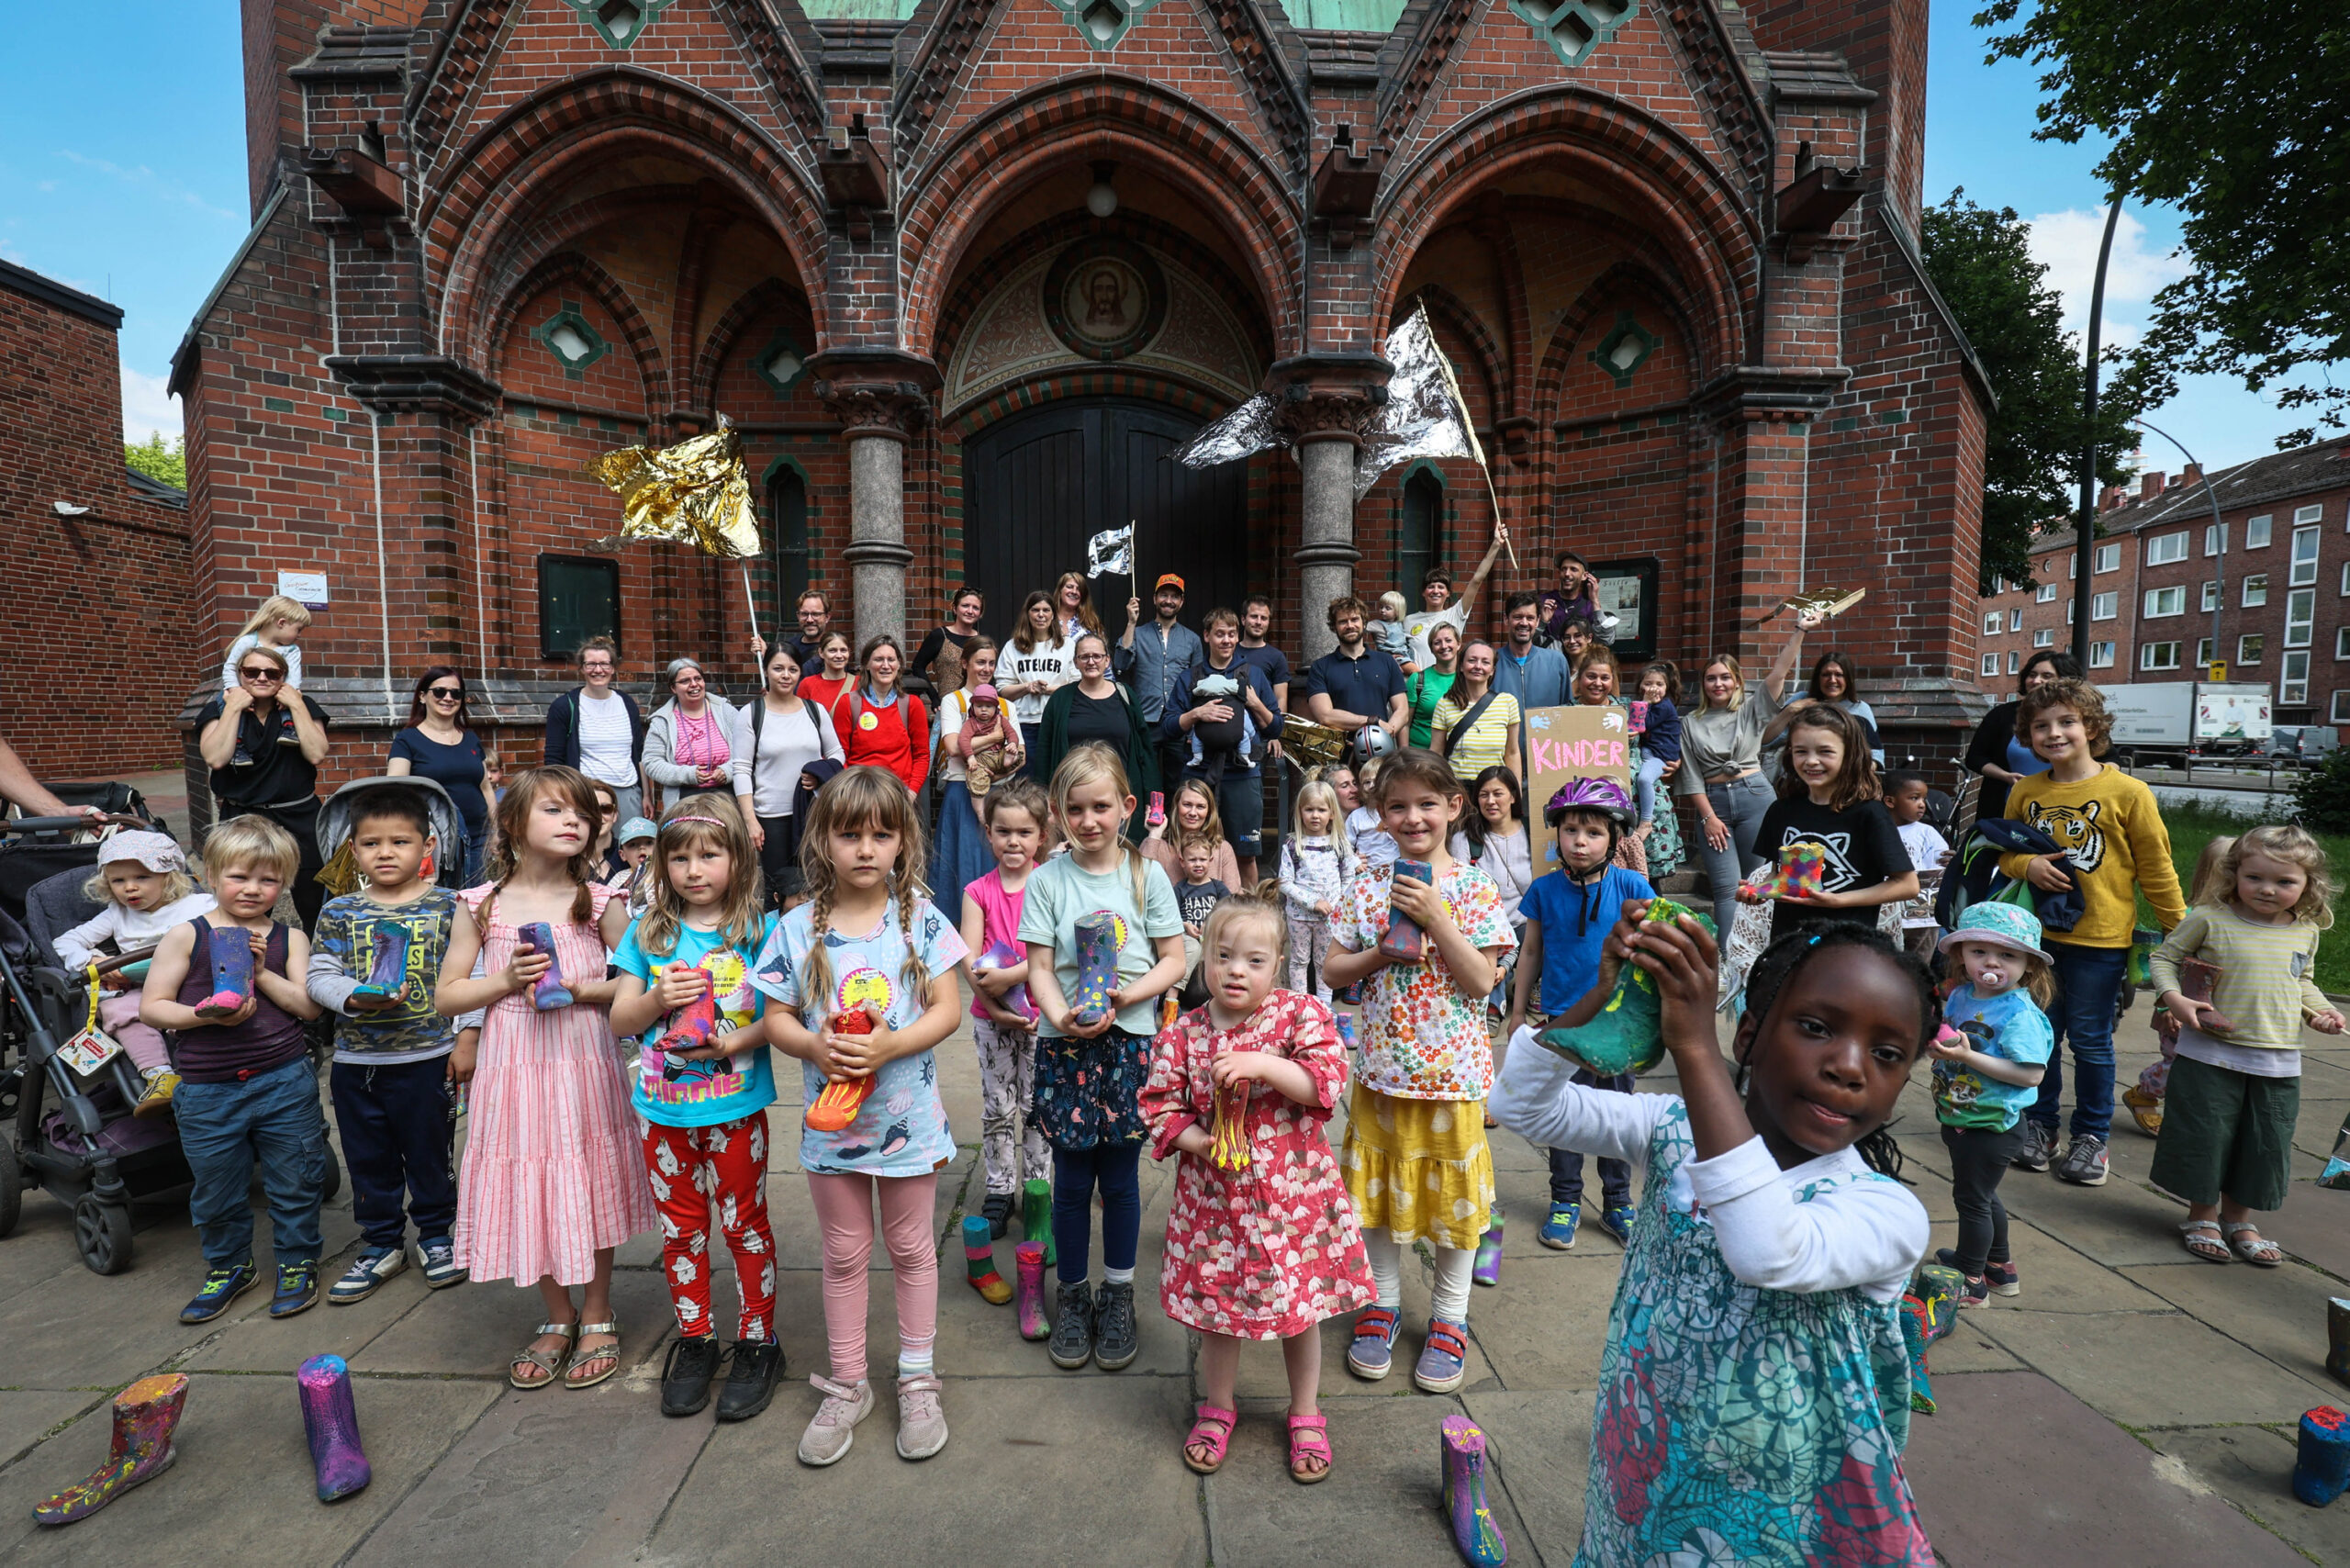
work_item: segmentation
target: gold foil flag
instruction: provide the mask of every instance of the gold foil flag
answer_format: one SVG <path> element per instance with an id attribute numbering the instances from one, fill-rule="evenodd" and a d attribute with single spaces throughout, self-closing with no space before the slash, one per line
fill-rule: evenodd
<path id="1" fill-rule="evenodd" d="M 640 445 L 611 451 L 590 462 L 588 472 L 621 497 L 624 519 L 618 539 L 624 541 L 662 541 L 688 544 L 711 556 L 742 559 L 760 554 L 761 545 L 739 434 L 723 424 L 712 431 L 660 450 Z"/>

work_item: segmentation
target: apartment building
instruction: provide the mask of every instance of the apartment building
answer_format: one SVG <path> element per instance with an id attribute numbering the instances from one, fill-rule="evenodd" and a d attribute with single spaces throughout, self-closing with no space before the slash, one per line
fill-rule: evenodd
<path id="1" fill-rule="evenodd" d="M 2350 725 L 2350 442 L 2338 440 L 2263 457 L 2215 472 L 2208 487 L 2195 465 L 2175 477 L 2158 470 L 2141 473 L 2133 487 L 2110 487 L 2100 498 L 2091 557 L 2090 674 L 2099 683 L 2201 678 L 2214 662 L 2225 663 L 2227 679 L 2269 683 L 2277 723 Z M 2034 648 L 2071 648 L 2077 561 L 2069 519 L 2033 547 L 2033 588 L 2001 583 L 1980 601 L 1979 679 L 1987 691 L 2017 673 Z"/>

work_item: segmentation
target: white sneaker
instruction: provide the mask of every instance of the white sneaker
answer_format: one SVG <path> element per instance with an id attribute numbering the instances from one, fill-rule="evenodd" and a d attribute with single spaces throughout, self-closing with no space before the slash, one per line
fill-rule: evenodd
<path id="1" fill-rule="evenodd" d="M 946 1445 L 949 1435 L 941 1403 L 942 1381 L 933 1372 L 901 1378 L 898 1386 L 900 1427 L 895 1447 L 901 1458 L 914 1462 L 933 1456 Z"/>
<path id="2" fill-rule="evenodd" d="M 328 1292 L 328 1301 L 334 1305 L 348 1305 L 368 1298 L 385 1282 L 403 1271 L 408 1265 L 408 1259 L 401 1248 L 364 1248 Z"/>
<path id="3" fill-rule="evenodd" d="M 800 1462 L 811 1466 L 827 1466 L 839 1461 L 852 1448 L 854 1427 L 872 1413 L 877 1401 L 869 1382 L 861 1381 L 850 1388 L 821 1375 L 811 1375 L 811 1384 L 827 1396 L 804 1431 L 797 1450 Z"/>

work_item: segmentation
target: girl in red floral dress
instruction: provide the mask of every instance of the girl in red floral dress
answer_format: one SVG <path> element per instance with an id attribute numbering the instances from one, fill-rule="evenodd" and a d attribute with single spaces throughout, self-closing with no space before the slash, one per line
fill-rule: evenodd
<path id="1" fill-rule="evenodd" d="M 1155 1158 L 1181 1154 L 1166 1239 L 1160 1299 L 1168 1316 L 1202 1332 L 1200 1374 L 1205 1397 L 1185 1442 L 1184 1461 L 1195 1472 L 1211 1474 L 1222 1465 L 1237 1417 L 1233 1403 L 1241 1340 L 1281 1339 L 1290 1383 L 1289 1469 L 1299 1483 L 1317 1483 L 1328 1474 L 1333 1455 L 1317 1406 L 1321 1321 L 1370 1305 L 1374 1297 L 1360 1226 L 1323 1128 L 1346 1089 L 1347 1059 L 1329 1008 L 1309 996 L 1273 988 L 1285 969 L 1284 925 L 1277 883 L 1266 882 L 1254 894 L 1227 899 L 1212 914 L 1202 937 L 1209 1002 L 1182 1015 L 1157 1036 L 1140 1106 L 1153 1131 Z"/>

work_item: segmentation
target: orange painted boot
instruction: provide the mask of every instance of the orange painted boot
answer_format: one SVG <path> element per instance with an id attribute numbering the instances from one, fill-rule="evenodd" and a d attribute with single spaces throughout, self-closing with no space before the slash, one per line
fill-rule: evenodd
<path id="1" fill-rule="evenodd" d="M 878 1074 L 869 1073 L 858 1078 L 829 1082 L 808 1107 L 803 1119 L 807 1129 L 828 1134 L 842 1132 L 853 1123 L 876 1087 Z M 869 1013 L 861 1008 L 837 1015 L 830 1025 L 834 1033 L 848 1035 L 870 1035 L 875 1025 Z"/>
<path id="2" fill-rule="evenodd" d="M 32 1512 L 37 1524 L 60 1527 L 84 1519 L 130 1490 L 169 1469 L 178 1457 L 172 1438 L 182 1415 L 190 1383 L 185 1374 L 164 1374 L 139 1379 L 114 1400 L 111 1449 L 106 1463 L 89 1478 L 37 1504 Z"/>

